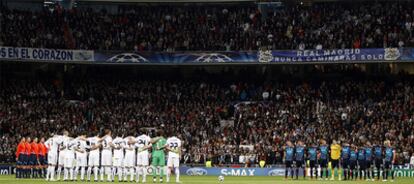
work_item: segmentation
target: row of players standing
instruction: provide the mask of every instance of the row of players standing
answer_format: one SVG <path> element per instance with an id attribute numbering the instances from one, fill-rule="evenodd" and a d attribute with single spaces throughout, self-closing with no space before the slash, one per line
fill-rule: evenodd
<path id="1" fill-rule="evenodd" d="M 181 140 L 175 136 L 165 139 L 162 129 L 158 131 L 158 137 L 152 138 L 144 134 L 137 137 L 130 136 L 126 137 L 117 136 L 113 139 L 111 130 L 105 130 L 105 135 L 101 137 L 98 136 L 88 137 L 84 134 L 75 138 L 69 137 L 68 131 L 63 131 L 63 135 L 55 135 L 48 139 L 44 144 L 48 149 L 47 156 L 47 161 L 48 165 L 46 175 L 46 180 L 55 181 L 55 174 L 57 174 L 56 179 L 60 180 L 62 169 L 63 171 L 63 181 L 76 180 L 80 171 L 80 180 L 85 180 L 85 171 L 86 173 L 86 180 L 90 181 L 93 173 L 93 179 L 96 181 L 100 180 L 103 181 L 106 174 L 108 181 L 114 181 L 114 176 L 118 175 L 118 181 L 140 181 L 140 176 L 142 176 L 142 182 L 146 182 L 147 172 L 152 169 L 153 180 L 155 183 L 158 175 L 159 181 L 163 181 L 165 161 L 165 151 L 169 152 L 168 153 L 166 178 L 168 183 L 173 169 L 175 168 L 176 182 L 179 182 L 179 163 L 181 151 Z M 152 150 L 151 155 L 153 167 L 149 167 L 150 154 L 149 150 Z M 24 162 L 23 157 L 17 157 L 18 161 Z"/>
<path id="2" fill-rule="evenodd" d="M 328 166 L 329 160 L 331 163 L 331 180 L 334 180 L 335 172 L 335 168 L 340 181 L 341 179 L 341 173 L 339 173 L 339 167 L 343 167 L 343 172 L 344 180 L 353 180 L 358 178 L 362 180 L 362 176 L 367 180 L 375 180 L 374 174 L 376 174 L 378 180 L 379 180 L 382 172 L 383 181 L 387 181 L 390 174 L 394 181 L 394 177 L 393 167 L 396 157 L 395 150 L 391 145 L 390 140 L 384 141 L 384 147 L 380 144 L 372 145 L 367 141 L 364 145 L 358 146 L 345 143 L 339 145 L 337 141 L 333 140 L 333 143 L 329 146 L 325 140 L 321 140 L 321 144 L 319 145 L 314 144 L 310 146 L 306 147 L 303 142 L 298 141 L 296 145 L 289 141 L 284 148 L 284 159 L 286 168 L 285 173 L 285 178 L 288 179 L 289 171 L 292 178 L 292 180 L 296 172 L 296 179 L 298 179 L 299 169 L 303 169 L 303 177 L 306 178 L 306 161 L 309 161 L 309 166 L 310 176 L 312 180 L 315 172 L 315 178 L 318 179 L 317 167 L 320 167 L 319 175 L 321 180 L 325 177 L 326 181 L 329 177 Z M 376 169 L 376 173 L 374 173 L 374 165 Z M 292 166 L 295 161 L 295 167 Z"/>

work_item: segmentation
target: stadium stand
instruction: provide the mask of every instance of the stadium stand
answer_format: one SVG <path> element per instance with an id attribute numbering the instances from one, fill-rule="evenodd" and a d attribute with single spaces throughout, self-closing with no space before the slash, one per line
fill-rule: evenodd
<path id="1" fill-rule="evenodd" d="M 48 136 L 47 133 L 68 129 L 74 133 L 82 131 L 96 132 L 105 127 L 121 132 L 125 135 L 135 135 L 138 127 L 159 127 L 164 124 L 166 130 L 171 130 L 182 135 L 184 143 L 183 164 L 204 164 L 206 160 L 212 160 L 214 165 L 237 164 L 252 166 L 265 159 L 268 164 L 282 163 L 283 150 L 281 148 L 287 140 L 294 141 L 301 140 L 308 144 L 315 143 L 319 139 L 325 139 L 329 142 L 334 139 L 356 144 L 366 140 L 376 143 L 389 139 L 395 142 L 399 163 L 409 163 L 410 157 L 414 150 L 414 113 L 413 78 L 405 75 L 381 77 L 366 77 L 358 71 L 341 71 L 340 77 L 334 77 L 314 71 L 311 79 L 299 79 L 288 77 L 266 82 L 247 80 L 252 74 L 242 73 L 234 81 L 230 74 L 210 75 L 204 72 L 197 72 L 206 78 L 181 79 L 171 76 L 167 79 L 150 76 L 140 80 L 118 78 L 108 72 L 109 78 L 102 78 L 90 73 L 88 79 L 68 77 L 61 80 L 39 79 L 25 80 L 6 78 L 2 80 L 0 94 L 0 119 L 2 142 L 0 146 L 0 154 L 1 162 L 12 162 L 15 146 L 21 136 Z"/>
<path id="2" fill-rule="evenodd" d="M 184 164 L 203 164 L 207 161 L 212 161 L 214 165 L 257 165 L 260 160 L 266 160 L 266 164 L 279 164 L 283 162 L 283 145 L 288 141 L 303 141 L 307 144 L 317 143 L 318 139 L 325 139 L 330 143 L 334 139 L 359 145 L 368 139 L 376 145 L 388 139 L 395 145 L 399 164 L 408 163 L 414 151 L 414 85 L 412 76 L 361 77 L 361 71 L 339 70 L 340 76 L 333 77 L 318 71 L 312 71 L 312 79 L 298 78 L 291 75 L 283 80 L 267 80 L 262 74 L 241 72 L 242 76 L 224 73 L 213 75 L 199 71 L 184 79 L 176 77 L 174 72 L 166 78 L 153 76 L 138 80 L 134 78 L 123 79 L 117 77 L 121 72 L 114 72 L 107 78 L 95 77 L 101 72 L 93 72 L 84 78 L 68 77 L 66 71 L 58 77 L 21 78 L 0 75 L 0 162 L 10 163 L 14 161 L 15 148 L 21 136 L 50 137 L 49 133 L 67 129 L 74 133 L 83 131 L 98 132 L 107 127 L 125 135 L 135 135 L 140 127 L 163 127 L 182 135 L 185 149 L 181 159 Z M 60 9 L 26 10 L 0 6 L 0 46 L 107 51 L 199 51 L 286 50 L 358 48 L 383 48 L 414 47 L 414 5 L 412 1 L 378 2 L 351 3 L 341 2 L 317 3 L 307 6 L 289 4 L 270 11 L 259 8 L 255 3 L 195 4 L 169 4 L 107 5 L 102 7 L 117 7 L 110 10 L 81 5 L 71 10 Z M 36 66 L 21 72 L 38 77 L 32 69 L 41 67 Z M 248 80 L 252 74 L 257 81 Z M 71 65 L 65 65 L 65 70 L 70 70 Z M 6 69 L 0 71 L 13 72 Z"/>
<path id="3" fill-rule="evenodd" d="M 344 2 L 328 3 L 316 3 L 310 6 L 293 5 L 289 4 L 270 11 L 259 9 L 255 3 L 229 4 L 186 5 L 178 4 L 167 5 L 157 4 L 119 5 L 116 12 L 100 9 L 80 6 L 76 9 L 70 10 L 58 9 L 52 12 L 47 9 L 37 12 L 14 10 L 2 6 L 0 14 L 1 24 L 0 45 L 24 47 L 68 48 L 100 50 L 171 51 L 217 51 L 256 50 L 263 48 L 280 50 L 289 49 L 315 49 L 408 47 L 414 46 L 414 6 L 412 1 L 400 1 L 396 2 L 382 2 L 348 3 Z"/>

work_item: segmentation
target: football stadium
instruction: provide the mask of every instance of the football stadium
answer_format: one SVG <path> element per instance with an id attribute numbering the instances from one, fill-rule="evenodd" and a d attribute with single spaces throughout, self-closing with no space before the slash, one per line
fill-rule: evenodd
<path id="1" fill-rule="evenodd" d="M 389 183 L 414 184 L 414 0 L 0 0 L 0 184 L 96 183 L 272 184 L 276 183 L 297 184 L 342 183 Z"/>

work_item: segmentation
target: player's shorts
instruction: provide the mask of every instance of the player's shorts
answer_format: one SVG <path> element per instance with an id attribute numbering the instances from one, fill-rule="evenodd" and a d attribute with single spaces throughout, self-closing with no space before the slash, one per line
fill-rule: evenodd
<path id="1" fill-rule="evenodd" d="M 375 167 L 378 169 L 382 167 L 383 163 L 382 159 L 375 159 Z"/>
<path id="2" fill-rule="evenodd" d="M 89 156 L 88 157 L 88 166 L 99 166 L 99 152 L 90 152 Z"/>
<path id="3" fill-rule="evenodd" d="M 298 168 L 302 168 L 304 164 L 304 161 L 302 160 L 297 160 L 296 163 L 296 167 Z"/>
<path id="4" fill-rule="evenodd" d="M 355 160 L 350 160 L 350 165 L 349 165 L 351 170 L 355 170 L 356 168 L 357 161 Z"/>
<path id="5" fill-rule="evenodd" d="M 34 154 L 30 154 L 29 157 L 29 164 L 27 164 L 33 166 L 38 165 L 37 158 L 38 157 Z"/>
<path id="6" fill-rule="evenodd" d="M 365 165 L 366 163 L 366 168 L 371 168 L 372 166 L 372 161 L 370 160 L 366 160 Z"/>
<path id="7" fill-rule="evenodd" d="M 112 152 L 109 150 L 103 150 L 102 153 L 101 162 L 101 166 L 112 166 Z"/>
<path id="8" fill-rule="evenodd" d="M 113 166 L 118 167 L 122 167 L 123 165 L 123 158 L 118 158 L 114 157 L 113 162 Z"/>
<path id="9" fill-rule="evenodd" d="M 327 168 L 328 164 L 328 160 L 326 159 L 320 159 L 319 162 L 320 167 L 323 168 Z"/>
<path id="10" fill-rule="evenodd" d="M 384 168 L 387 169 L 392 169 L 392 162 L 388 161 L 385 161 L 384 164 Z"/>
<path id="11" fill-rule="evenodd" d="M 365 170 L 366 169 L 366 165 L 365 160 L 358 160 L 358 165 L 360 170 Z"/>
<path id="12" fill-rule="evenodd" d="M 51 153 L 49 153 L 48 156 L 48 164 L 51 165 L 57 165 L 57 154 Z"/>
<path id="13" fill-rule="evenodd" d="M 144 151 L 137 154 L 137 165 L 142 166 L 148 166 L 149 164 L 149 155 L 148 151 Z M 164 159 L 163 163 L 164 162 L 163 166 L 164 164 L 165 166 L 165 158 Z M 154 165 L 154 162 L 151 163 Z M 153 159 L 154 161 L 154 158 Z"/>
<path id="14" fill-rule="evenodd" d="M 26 165 L 27 165 L 28 156 L 25 154 L 20 154 L 18 158 L 17 165 L 23 165 L 21 166 Z"/>
<path id="15" fill-rule="evenodd" d="M 124 167 L 134 167 L 135 165 L 135 152 L 126 151 L 125 156 L 123 160 L 123 163 Z"/>
<path id="16" fill-rule="evenodd" d="M 87 165 L 87 154 L 77 154 L 76 157 L 76 166 L 79 167 L 86 167 Z"/>
<path id="17" fill-rule="evenodd" d="M 159 155 L 157 155 L 152 157 L 152 165 L 155 166 L 165 166 L 165 155 L 163 154 Z"/>
<path id="18" fill-rule="evenodd" d="M 46 156 L 44 155 L 39 155 L 39 159 L 40 165 L 47 165 L 47 163 Z"/>
<path id="19" fill-rule="evenodd" d="M 309 161 L 309 165 L 312 169 L 313 168 L 317 167 L 317 161 L 315 160 L 311 160 Z"/>
<path id="20" fill-rule="evenodd" d="M 58 156 L 58 164 L 59 166 L 63 166 L 64 165 L 65 157 L 64 152 L 60 152 Z"/>
<path id="21" fill-rule="evenodd" d="M 292 161 L 285 161 L 285 167 L 287 168 L 291 168 L 292 166 Z"/>
<path id="22" fill-rule="evenodd" d="M 339 160 L 337 159 L 332 159 L 331 162 L 331 167 L 334 168 L 339 168 Z"/>
<path id="23" fill-rule="evenodd" d="M 45 165 L 48 165 L 48 154 L 46 154 L 44 158 L 45 159 L 44 163 L 45 161 Z"/>
<path id="24" fill-rule="evenodd" d="M 342 168 L 347 169 L 349 168 L 350 161 L 348 160 L 350 159 L 342 159 L 341 164 L 342 164 Z"/>
<path id="25" fill-rule="evenodd" d="M 167 166 L 170 167 L 179 167 L 180 162 L 180 158 L 178 157 L 173 157 L 169 156 L 167 162 Z"/>
<path id="26" fill-rule="evenodd" d="M 74 162 L 75 158 L 74 157 L 66 156 L 65 155 L 64 163 L 64 167 L 67 168 L 72 168 L 74 166 Z"/>

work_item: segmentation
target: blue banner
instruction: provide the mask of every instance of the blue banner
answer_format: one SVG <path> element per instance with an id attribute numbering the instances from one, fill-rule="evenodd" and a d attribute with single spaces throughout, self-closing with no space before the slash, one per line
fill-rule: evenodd
<path id="1" fill-rule="evenodd" d="M 281 167 L 267 168 L 259 168 L 255 167 L 249 168 L 231 168 L 209 167 L 211 168 L 203 167 L 180 167 L 180 173 L 189 176 L 221 176 L 219 175 L 226 176 L 285 176 L 285 168 Z M 397 177 L 414 177 L 414 170 L 408 167 L 400 166 L 394 166 L 393 169 L 395 171 L 394 174 Z M 306 170 L 306 175 L 310 177 L 310 170 L 308 167 Z M 314 172 L 314 176 L 320 173 L 320 168 L 316 168 L 318 169 Z M 299 176 L 303 176 L 303 171 L 301 168 L 299 171 Z M 330 175 L 331 169 L 329 169 L 329 177 Z M 374 170 L 375 177 L 377 172 Z M 380 173 L 382 176 L 382 171 Z"/>
<path id="2" fill-rule="evenodd" d="M 27 61 L 27 60 L 34 61 L 63 62 L 72 63 L 70 62 L 86 63 L 135 64 L 255 64 L 302 63 L 344 63 L 363 62 L 367 63 L 374 62 L 410 62 L 414 61 L 414 48 L 385 48 L 363 49 L 342 49 L 320 50 L 271 50 L 249 51 L 210 52 L 105 52 L 82 50 L 70 50 L 52 49 L 30 48 L 0 47 L 0 60 Z"/>
<path id="3" fill-rule="evenodd" d="M 224 176 L 284 176 L 284 172 L 285 172 L 284 168 L 219 168 L 213 167 L 215 168 L 196 167 L 190 168 L 192 167 L 180 167 L 180 173 L 183 173 L 184 175 L 195 176 L 200 176 L 204 175 L 215 176 L 223 175 Z M 300 172 L 301 175 L 303 175 L 303 172 Z"/>
<path id="4" fill-rule="evenodd" d="M 400 60 L 401 56 L 402 49 L 392 48 L 385 49 L 344 49 L 322 50 L 308 50 L 286 51 L 263 51 L 259 52 L 258 60 L 261 62 L 275 63 L 292 62 L 327 62 L 350 61 L 393 61 Z"/>
<path id="5" fill-rule="evenodd" d="M 225 168 L 213 167 L 209 168 L 203 167 L 180 167 L 180 171 L 183 175 L 194 176 L 221 176 L 219 175 L 228 176 L 285 176 L 285 167 L 259 168 Z M 397 177 L 414 177 L 414 170 L 408 166 L 404 166 L 393 166 L 394 174 Z M 306 167 L 306 175 L 310 177 L 310 169 Z M 320 168 L 318 168 L 314 171 L 314 175 L 321 173 L 320 172 Z M 301 168 L 299 171 L 299 176 L 303 176 L 303 171 Z M 330 171 L 331 173 L 330 167 L 328 170 L 330 177 Z M 376 174 L 376 170 L 374 170 L 374 174 Z M 382 176 L 382 171 L 380 173 Z M 288 174 L 291 175 L 291 173 Z"/>
<path id="6" fill-rule="evenodd" d="M 15 172 L 15 166 L 11 165 L 0 165 L 0 175 L 5 175 L 14 174 Z"/>
<path id="7" fill-rule="evenodd" d="M 244 64 L 250 63 L 254 64 L 263 63 L 295 63 L 318 62 L 332 63 L 341 62 L 373 62 L 396 61 L 410 61 L 414 60 L 414 49 L 409 48 L 405 49 L 389 48 L 384 49 L 344 49 L 322 50 L 304 50 L 282 51 L 274 51 L 268 50 L 262 51 L 253 51 L 247 52 L 243 51 L 237 52 L 171 52 L 144 52 L 122 53 L 115 54 L 103 53 L 95 53 L 95 61 L 109 63 L 130 63 L 163 64 L 205 64 L 209 63 L 216 64 L 224 63 L 229 64 L 235 63 Z"/>
<path id="8" fill-rule="evenodd" d="M 110 63 L 145 63 L 168 64 L 190 64 L 213 63 L 237 63 L 235 62 L 244 63 L 253 63 L 257 62 L 257 52 L 172 52 L 138 52 L 134 53 L 130 53 L 108 54 L 97 53 L 95 56 L 95 61 Z"/>

